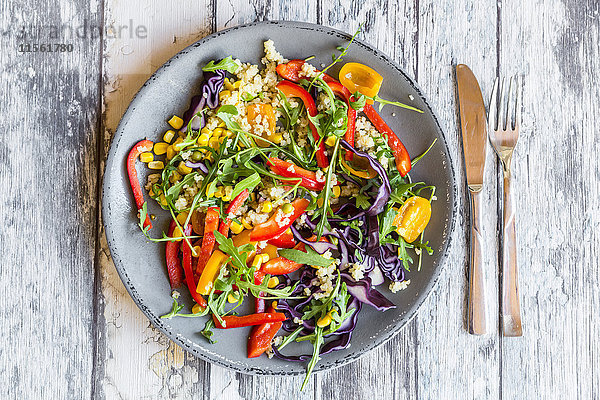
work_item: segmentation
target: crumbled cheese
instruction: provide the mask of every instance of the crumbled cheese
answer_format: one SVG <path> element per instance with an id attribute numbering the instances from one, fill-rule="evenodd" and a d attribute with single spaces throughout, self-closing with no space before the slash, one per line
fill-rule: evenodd
<path id="1" fill-rule="evenodd" d="M 181 196 L 176 200 L 174 205 L 175 209 L 180 210 L 185 209 L 187 205 L 187 201 L 185 197 Z"/>
<path id="2" fill-rule="evenodd" d="M 410 283 L 410 280 L 406 280 L 404 281 L 392 282 L 389 286 L 390 291 L 392 291 L 392 293 L 395 293 L 401 290 L 403 290 L 407 288 Z"/>
<path id="3" fill-rule="evenodd" d="M 296 324 L 302 324 L 302 319 L 298 318 L 299 317 L 294 317 L 293 322 Z"/>
<path id="4" fill-rule="evenodd" d="M 325 176 L 322 170 L 320 170 L 320 169 L 316 171 L 316 178 L 317 182 L 325 182 L 326 180 Z"/>

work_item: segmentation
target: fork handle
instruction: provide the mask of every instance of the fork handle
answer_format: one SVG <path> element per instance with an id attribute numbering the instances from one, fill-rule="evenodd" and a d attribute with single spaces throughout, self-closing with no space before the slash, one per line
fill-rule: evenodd
<path id="1" fill-rule="evenodd" d="M 476 335 L 482 335 L 487 333 L 486 310 L 486 304 L 484 278 L 482 260 L 482 249 L 481 245 L 482 239 L 480 231 L 480 211 L 479 192 L 474 192 L 470 191 L 471 219 L 470 252 L 469 283 L 468 310 L 468 327 L 469 333 Z"/>
<path id="2" fill-rule="evenodd" d="M 512 202 L 511 187 L 511 178 L 509 170 L 504 172 L 503 219 L 503 231 L 502 272 L 502 323 L 504 336 L 515 337 L 522 336 L 522 329 L 519 298 L 518 281 L 518 273 L 516 251 L 515 218 L 515 213 Z"/>

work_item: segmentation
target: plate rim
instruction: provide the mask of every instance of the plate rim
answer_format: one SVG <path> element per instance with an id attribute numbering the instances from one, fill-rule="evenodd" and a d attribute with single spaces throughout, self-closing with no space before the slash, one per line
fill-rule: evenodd
<path id="1" fill-rule="evenodd" d="M 108 201 L 105 195 L 110 183 L 105 179 L 108 168 L 115 163 L 116 142 L 118 142 L 126 125 L 126 116 L 135 109 L 135 105 L 148 86 L 170 63 L 197 47 L 215 38 L 237 30 L 262 25 L 281 25 L 287 27 L 333 33 L 341 39 L 350 40 L 352 36 L 346 32 L 324 25 L 297 21 L 277 20 L 257 21 L 239 25 L 216 32 L 202 38 L 176 53 L 151 74 L 133 97 L 122 116 L 111 140 L 109 150 L 106 156 L 102 178 L 102 222 L 107 241 L 107 246 L 119 277 L 133 301 L 154 326 L 183 349 L 203 360 L 234 371 L 250 375 L 273 376 L 296 376 L 305 373 L 301 371 L 267 370 L 239 365 L 227 359 L 220 358 L 203 348 L 193 347 L 186 343 L 186 338 L 172 332 L 163 320 L 142 304 L 135 294 L 135 287 L 127 283 L 127 274 L 124 267 L 114 253 L 111 245 L 112 233 L 107 227 Z M 435 109 L 417 83 L 394 59 L 384 52 L 356 37 L 353 44 L 355 44 L 375 54 L 401 74 L 422 100 L 429 112 L 437 129 L 447 157 L 449 161 L 449 198 L 450 210 L 445 239 L 437 265 L 430 280 L 424 290 L 424 294 L 418 297 L 411 310 L 384 335 L 378 336 L 377 340 L 366 346 L 359 352 L 354 352 L 339 360 L 317 364 L 313 372 L 318 372 L 340 367 L 357 360 L 389 341 L 411 322 L 425 302 L 436 288 L 442 273 L 447 269 L 448 252 L 456 225 L 458 206 L 458 190 L 456 172 L 456 161 L 452 156 L 445 133 L 441 126 Z"/>

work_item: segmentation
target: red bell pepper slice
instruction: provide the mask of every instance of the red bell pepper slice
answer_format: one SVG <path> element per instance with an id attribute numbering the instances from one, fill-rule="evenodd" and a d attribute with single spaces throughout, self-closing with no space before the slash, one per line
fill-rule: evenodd
<path id="1" fill-rule="evenodd" d="M 259 356 L 269 349 L 273 339 L 282 326 L 282 322 L 273 322 L 256 326 L 253 328 L 248 341 L 247 353 L 249 358 L 254 358 Z M 276 310 L 270 307 L 269 312 L 273 314 Z"/>
<path id="2" fill-rule="evenodd" d="M 194 279 L 194 275 L 192 267 L 192 249 L 186 240 L 182 240 L 182 263 L 185 274 L 186 283 L 192 297 L 200 307 L 205 308 L 207 305 L 206 301 L 201 295 L 197 293 L 196 288 L 196 283 Z M 192 229 L 191 224 L 188 224 L 184 230 L 184 234 L 187 236 L 191 235 Z"/>
<path id="3" fill-rule="evenodd" d="M 255 242 L 269 240 L 275 238 L 287 230 L 298 217 L 303 214 L 309 204 L 308 199 L 296 199 L 291 203 L 294 209 L 292 213 L 286 214 L 284 218 L 288 221 L 283 224 L 279 224 L 276 220 L 281 217 L 280 215 L 282 212 L 280 208 L 264 223 L 255 226 L 250 235 L 250 241 Z"/>
<path id="4" fill-rule="evenodd" d="M 345 134 L 345 139 L 353 148 L 354 146 L 355 127 L 357 111 L 350 106 L 350 102 L 355 100 L 354 99 L 349 90 L 340 83 L 338 82 L 328 82 L 328 85 L 336 95 L 344 99 L 348 107 L 347 118 L 348 119 L 347 130 Z M 352 160 L 354 154 L 352 152 L 348 151 L 345 156 L 346 160 Z"/>
<path id="5" fill-rule="evenodd" d="M 299 75 L 306 60 L 298 59 L 294 60 L 290 60 L 287 64 L 279 64 L 277 67 L 277 73 L 282 77 L 293 82 L 299 82 L 301 78 L 311 79 L 307 77 L 300 77 Z M 326 73 L 321 76 L 325 82 L 335 81 L 335 79 Z"/>
<path id="6" fill-rule="evenodd" d="M 127 170 L 130 183 L 138 211 L 142 209 L 144 202 L 143 194 L 135 166 L 137 158 L 141 153 L 151 151 L 153 147 L 153 142 L 149 140 L 141 140 L 129 152 L 127 160 Z M 144 227 L 152 228 L 152 224 L 148 213 L 144 222 Z"/>
<path id="7" fill-rule="evenodd" d="M 183 272 L 178 256 L 179 255 L 180 243 L 179 241 L 168 241 L 166 244 L 166 258 L 167 270 L 171 288 L 172 290 L 180 287 L 183 281 Z M 169 237 L 172 237 L 174 231 L 177 225 L 175 221 L 172 220 L 169 227 L 168 234 Z"/>
<path id="8" fill-rule="evenodd" d="M 299 97 L 302 101 L 309 115 L 312 117 L 316 116 L 318 113 L 316 105 L 312 97 L 305 89 L 298 85 L 289 81 L 280 81 L 276 87 L 287 97 Z M 317 163 L 320 168 L 325 168 L 330 164 L 325 153 L 325 146 L 313 123 L 309 121 L 309 125 L 315 142 L 320 144 L 316 154 Z"/>
<path id="9" fill-rule="evenodd" d="M 284 232 L 280 235 L 272 239 L 268 240 L 268 242 L 267 243 L 275 246 L 279 248 L 293 248 L 296 244 L 296 242 L 294 238 L 292 233 L 286 230 L 285 232 Z"/>
<path id="10" fill-rule="evenodd" d="M 220 233 L 227 237 L 232 220 L 228 215 L 235 214 L 244 203 L 247 199 L 249 197 L 249 193 L 248 189 L 244 189 L 241 193 L 236 196 L 230 203 L 226 211 L 226 218 L 221 224 L 219 228 Z"/>
<path id="11" fill-rule="evenodd" d="M 316 173 L 305 169 L 298 166 L 293 163 L 285 161 L 275 157 L 271 157 L 267 159 L 267 163 L 272 171 L 281 176 L 289 178 L 299 178 L 301 181 L 299 185 L 309 190 L 319 191 L 323 189 L 326 183 L 317 181 Z"/>
<path id="12" fill-rule="evenodd" d="M 265 312 L 266 307 L 265 304 L 265 299 L 260 297 L 255 297 L 255 313 L 261 313 Z M 257 286 L 258 285 L 262 284 L 262 282 L 265 276 L 265 273 L 261 271 L 255 271 L 254 276 L 254 282 Z M 263 292 L 259 292 L 259 296 L 263 296 Z"/>
<path id="13" fill-rule="evenodd" d="M 222 316 L 223 323 L 222 324 L 213 313 L 213 320 L 217 328 L 224 329 L 236 328 L 263 324 L 273 322 L 280 322 L 286 320 L 284 313 L 273 312 L 269 313 L 258 313 L 241 316 Z"/>
<path id="14" fill-rule="evenodd" d="M 288 274 L 297 270 L 304 265 L 290 260 L 283 257 L 278 257 L 270 260 L 261 267 L 261 271 L 267 274 L 274 275 L 281 275 Z"/>
<path id="15" fill-rule="evenodd" d="M 196 267 L 196 274 L 200 276 L 205 266 L 213 251 L 215 240 L 214 231 L 218 229 L 219 223 L 219 209 L 215 207 L 210 207 L 206 212 L 204 234 L 202 241 L 202 244 Z"/>
<path id="16" fill-rule="evenodd" d="M 402 177 L 403 177 L 411 170 L 411 160 L 408 152 L 403 144 L 397 136 L 374 109 L 372 105 L 366 104 L 363 111 L 367 117 L 373 124 L 378 131 L 387 137 L 388 143 L 394 155 L 396 166 Z"/>

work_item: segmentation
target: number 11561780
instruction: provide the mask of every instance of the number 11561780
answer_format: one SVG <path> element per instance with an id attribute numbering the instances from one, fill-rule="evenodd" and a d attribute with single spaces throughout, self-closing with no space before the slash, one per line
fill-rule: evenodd
<path id="1" fill-rule="evenodd" d="M 18 51 L 22 53 L 42 52 L 49 53 L 54 52 L 59 53 L 72 52 L 74 48 L 73 44 L 61 43 L 20 43 L 18 46 Z"/>

